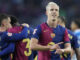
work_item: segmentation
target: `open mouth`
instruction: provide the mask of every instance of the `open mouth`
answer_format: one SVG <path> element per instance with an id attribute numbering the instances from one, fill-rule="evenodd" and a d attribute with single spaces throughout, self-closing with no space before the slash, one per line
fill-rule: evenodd
<path id="1" fill-rule="evenodd" d="M 54 18 L 52 21 L 56 21 Z"/>

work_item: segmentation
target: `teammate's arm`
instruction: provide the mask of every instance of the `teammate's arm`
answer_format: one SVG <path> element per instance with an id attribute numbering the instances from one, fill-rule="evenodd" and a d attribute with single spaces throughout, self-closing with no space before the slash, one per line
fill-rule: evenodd
<path id="1" fill-rule="evenodd" d="M 6 48 L 0 51 L 0 57 L 6 55 L 10 53 L 13 53 L 14 52 L 15 44 L 14 43 L 10 43 Z"/>
<path id="2" fill-rule="evenodd" d="M 27 27 L 24 27 L 21 33 L 7 33 L 6 36 L 7 34 L 6 39 L 8 41 L 19 41 L 19 40 L 27 38 L 28 33 L 27 32 Z"/>

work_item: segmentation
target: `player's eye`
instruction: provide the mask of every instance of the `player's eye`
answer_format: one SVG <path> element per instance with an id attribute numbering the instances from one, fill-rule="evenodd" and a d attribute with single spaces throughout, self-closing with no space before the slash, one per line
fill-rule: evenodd
<path id="1" fill-rule="evenodd" d="M 58 11 L 58 9 L 55 9 L 55 11 Z"/>
<path id="2" fill-rule="evenodd" d="M 54 11 L 54 9 L 50 9 L 50 11 Z"/>

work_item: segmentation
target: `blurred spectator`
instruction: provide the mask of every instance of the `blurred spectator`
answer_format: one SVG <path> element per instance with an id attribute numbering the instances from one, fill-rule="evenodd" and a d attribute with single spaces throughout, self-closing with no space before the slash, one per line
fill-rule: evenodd
<path id="1" fill-rule="evenodd" d="M 71 20 L 73 17 L 80 16 L 80 8 L 79 10 L 80 4 L 80 0 L 0 0 L 0 13 L 4 13 L 16 16 L 16 17 L 20 19 L 18 20 L 22 23 L 23 22 L 27 22 L 32 25 L 32 23 L 35 27 L 35 23 L 37 25 L 41 18 L 42 19 L 46 19 L 46 17 L 42 17 L 40 16 L 45 16 L 45 7 L 48 2 L 53 1 L 57 3 L 60 7 L 60 11 L 61 11 L 60 15 L 62 16 L 63 15 L 64 17 L 64 14 L 66 18 L 67 16 L 67 20 L 70 22 L 71 22 Z M 68 27 L 70 23 L 68 23 L 67 22 Z M 37 21 L 36 23 L 34 22 Z"/>

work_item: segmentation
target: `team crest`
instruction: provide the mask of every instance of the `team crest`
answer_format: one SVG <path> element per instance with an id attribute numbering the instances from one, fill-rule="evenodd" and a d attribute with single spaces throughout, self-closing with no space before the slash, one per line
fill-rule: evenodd
<path id="1" fill-rule="evenodd" d="M 51 38 L 54 38 L 55 36 L 55 34 L 53 33 L 51 33 Z"/>

